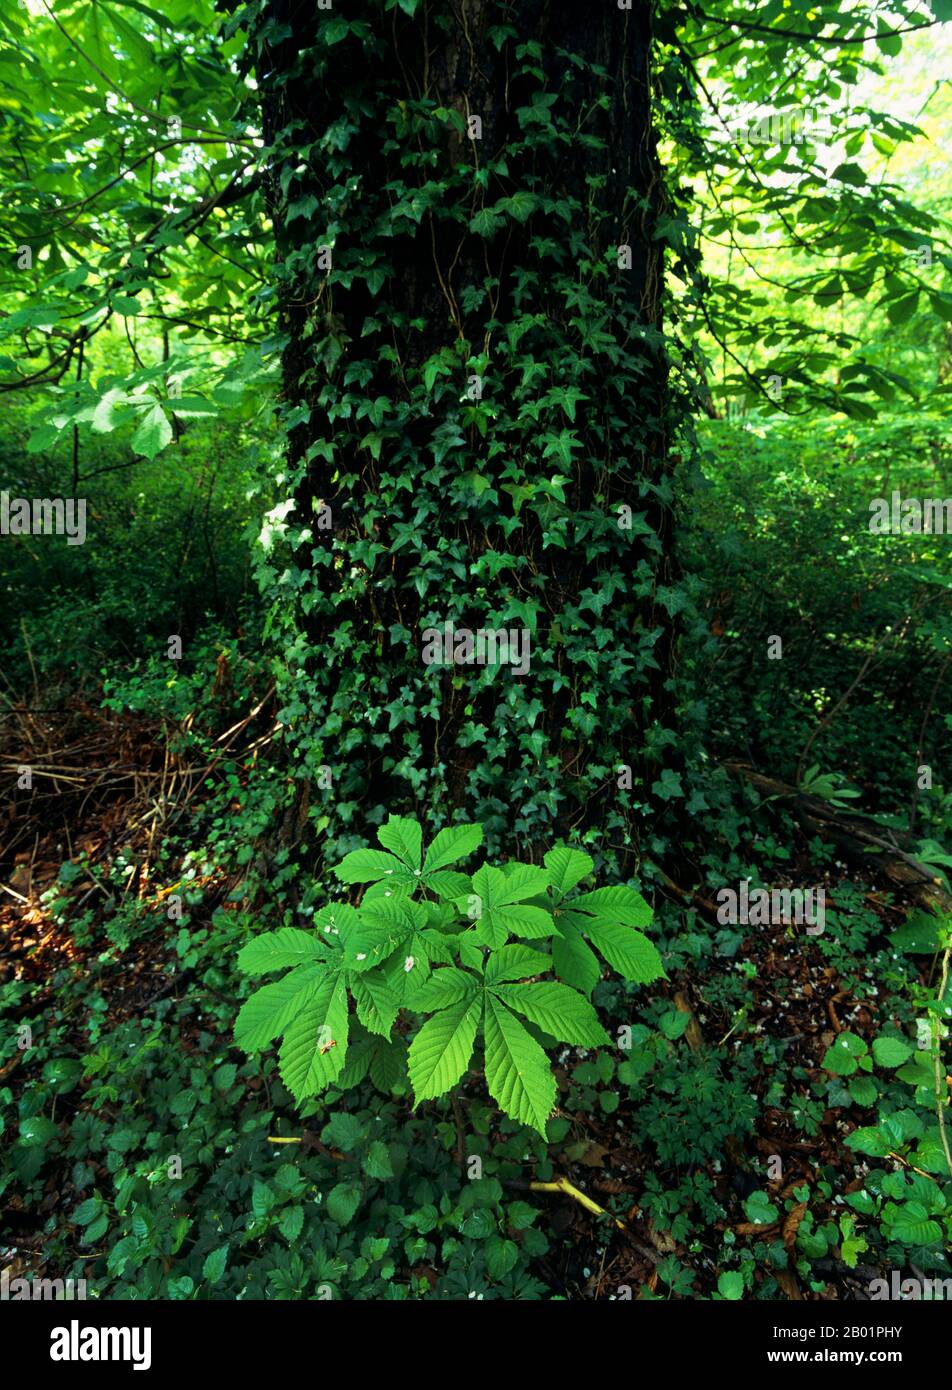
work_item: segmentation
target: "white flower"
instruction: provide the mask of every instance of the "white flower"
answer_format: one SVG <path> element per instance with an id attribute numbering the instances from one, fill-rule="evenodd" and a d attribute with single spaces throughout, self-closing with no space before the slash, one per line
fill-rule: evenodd
<path id="1" fill-rule="evenodd" d="M 358 953 L 356 959 L 361 961 L 367 958 L 367 953 Z"/>
<path id="2" fill-rule="evenodd" d="M 406 957 L 404 968 L 405 973 L 409 973 L 414 968 L 415 962 L 413 955 Z"/>

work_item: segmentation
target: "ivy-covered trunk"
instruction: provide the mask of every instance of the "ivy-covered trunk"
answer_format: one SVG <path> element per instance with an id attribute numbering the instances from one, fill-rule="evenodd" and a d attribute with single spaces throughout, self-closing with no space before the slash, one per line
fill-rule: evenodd
<path id="1" fill-rule="evenodd" d="M 272 553 L 273 630 L 286 656 L 283 717 L 291 726 L 298 774 L 326 835 L 339 849 L 391 811 L 439 825 L 458 811 L 485 824 L 488 842 L 536 859 L 555 838 L 572 834 L 636 848 L 643 815 L 671 787 L 674 755 L 671 405 L 662 321 L 662 242 L 656 234 L 665 196 L 652 119 L 652 5 L 581 5 L 558 0 L 390 0 L 329 7 L 263 0 L 255 18 L 256 71 L 263 102 L 283 333 L 283 413 L 288 434 L 287 531 Z"/>

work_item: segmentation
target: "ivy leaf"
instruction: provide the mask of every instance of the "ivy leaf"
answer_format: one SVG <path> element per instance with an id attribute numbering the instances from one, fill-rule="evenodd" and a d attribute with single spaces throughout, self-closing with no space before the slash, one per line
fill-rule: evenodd
<path id="1" fill-rule="evenodd" d="M 531 215 L 540 205 L 540 200 L 536 195 L 525 190 L 521 190 L 511 196 L 500 199 L 492 210 L 494 214 L 503 213 L 513 218 L 520 223 L 525 223 Z"/>
<path id="2" fill-rule="evenodd" d="M 491 209 L 483 208 L 470 220 L 469 227 L 471 231 L 484 238 L 488 239 L 504 225 L 504 218 Z"/>

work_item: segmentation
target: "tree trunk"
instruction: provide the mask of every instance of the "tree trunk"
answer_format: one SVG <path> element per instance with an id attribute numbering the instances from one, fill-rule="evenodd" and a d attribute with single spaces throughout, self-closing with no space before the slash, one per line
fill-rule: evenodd
<path id="1" fill-rule="evenodd" d="M 289 532 L 272 554 L 273 628 L 288 652 L 284 699 L 301 777 L 312 784 L 312 813 L 330 838 L 363 833 L 387 811 L 441 823 L 455 811 L 484 822 L 489 840 L 531 856 L 575 830 L 636 851 L 639 825 L 658 808 L 650 787 L 677 764 L 673 711 L 673 604 L 671 406 L 661 321 L 664 189 L 652 124 L 651 5 L 425 0 L 332 7 L 264 0 L 256 32 L 283 331 L 283 410 L 288 439 Z M 465 632 L 514 631 L 508 665 L 470 663 Z M 454 640 L 428 664 L 451 621 Z"/>

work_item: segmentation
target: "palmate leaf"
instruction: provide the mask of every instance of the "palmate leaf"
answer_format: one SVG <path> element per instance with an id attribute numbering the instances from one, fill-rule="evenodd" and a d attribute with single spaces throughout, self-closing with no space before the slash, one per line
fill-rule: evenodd
<path id="1" fill-rule="evenodd" d="M 535 1129 L 545 1137 L 547 1121 L 556 1101 L 556 1083 L 545 1052 L 504 1004 L 488 993 L 485 997 L 484 1024 L 485 1067 L 488 1090 L 503 1111 L 512 1118 Z"/>
<path id="2" fill-rule="evenodd" d="M 510 934 L 539 939 L 552 935 L 554 924 L 551 914 L 542 908 L 526 904 L 525 900 L 544 892 L 548 882 L 547 871 L 528 865 L 515 864 L 508 874 L 486 865 L 472 876 L 472 891 L 480 900 L 480 914 L 476 926 L 480 942 L 495 949 L 502 948 Z"/>
<path id="3" fill-rule="evenodd" d="M 417 880 L 413 872 L 396 856 L 381 850 L 367 849 L 358 849 L 346 855 L 344 860 L 332 870 L 342 882 L 348 884 L 373 882 L 391 877 L 396 883 L 413 883 Z"/>
<path id="4" fill-rule="evenodd" d="M 485 974 L 486 984 L 491 985 L 507 981 L 523 980 L 529 977 L 545 973 L 552 967 L 552 961 L 547 952 L 519 943 L 510 943 L 492 953 L 486 964 Z"/>
<path id="5" fill-rule="evenodd" d="M 452 902 L 468 894 L 470 887 L 470 879 L 464 874 L 450 869 L 440 869 L 428 874 L 424 873 L 424 882 L 426 887 L 437 894 L 440 898 Z"/>
<path id="6" fill-rule="evenodd" d="M 238 969 L 246 974 L 257 975 L 321 959 L 326 953 L 326 946 L 314 933 L 295 928 L 282 928 L 273 932 L 263 934 L 248 942 L 240 951 L 237 960 Z"/>
<path id="7" fill-rule="evenodd" d="M 281 980 L 267 984 L 255 991 L 241 1007 L 234 1026 L 234 1035 L 237 1045 L 250 1053 L 265 1047 L 285 1030 L 301 1010 L 316 993 L 326 978 L 326 973 L 322 966 L 305 966 L 291 971 Z"/>
<path id="8" fill-rule="evenodd" d="M 372 1032 L 388 1038 L 400 1008 L 400 999 L 378 972 L 351 979 L 350 987 L 359 1020 Z"/>
<path id="9" fill-rule="evenodd" d="M 648 926 L 652 919 L 652 910 L 642 896 L 633 889 L 622 885 L 617 885 L 598 889 L 571 899 L 565 906 L 573 911 L 590 915 L 598 921 L 619 925 L 640 928 Z"/>
<path id="10" fill-rule="evenodd" d="M 594 862 L 589 855 L 569 847 L 560 846 L 548 852 L 544 857 L 544 862 L 549 875 L 550 885 L 558 898 L 562 898 L 584 878 L 593 872 Z"/>
<path id="11" fill-rule="evenodd" d="M 340 976 L 325 981 L 287 1028 L 279 1056 L 279 1063 L 282 1080 L 298 1102 L 321 1091 L 339 1076 L 345 1065 L 349 1033 L 349 1023 L 346 988 Z"/>
<path id="12" fill-rule="evenodd" d="M 612 1040 L 599 1022 L 593 1006 L 580 994 L 566 985 L 555 982 L 539 982 L 530 984 L 500 984 L 492 987 L 493 993 L 508 1006 L 558 1040 L 581 1046 L 591 1047 L 610 1044 Z"/>
<path id="13" fill-rule="evenodd" d="M 590 996 L 601 973 L 597 959 L 588 947 L 593 946 L 613 969 L 632 982 L 643 983 L 666 977 L 658 950 L 637 928 L 648 925 L 652 918 L 651 908 L 639 893 L 628 887 L 619 885 L 600 889 L 565 900 L 556 908 L 556 933 L 552 949 L 556 973 L 566 982 Z"/>
<path id="14" fill-rule="evenodd" d="M 588 938 L 610 966 L 626 979 L 635 983 L 649 983 L 655 980 L 667 978 L 658 948 L 641 932 L 624 927 L 599 923 L 588 930 Z"/>
<path id="15" fill-rule="evenodd" d="M 499 950 L 505 944 L 509 935 L 516 935 L 531 939 L 542 939 L 552 936 L 555 930 L 555 925 L 551 914 L 540 908 L 522 903 L 489 908 L 484 905 L 476 926 L 477 936 L 483 944 Z"/>
<path id="16" fill-rule="evenodd" d="M 414 1005 L 416 1009 L 426 1012 L 448 1008 L 471 997 L 481 986 L 481 982 L 476 975 L 454 966 L 450 966 L 432 973 L 414 996 Z"/>
<path id="17" fill-rule="evenodd" d="M 581 931 L 562 914 L 557 920 L 557 930 L 551 941 L 553 965 L 559 978 L 587 996 L 591 995 L 601 976 L 601 968 L 597 957 L 586 943 Z"/>
<path id="18" fill-rule="evenodd" d="M 483 835 L 482 826 L 475 824 L 447 826 L 437 834 L 427 850 L 423 865 L 423 873 L 425 877 L 454 863 L 470 854 L 482 843 Z"/>
<path id="19" fill-rule="evenodd" d="M 418 822 L 399 816 L 391 816 L 385 825 L 379 828 L 377 835 L 381 844 L 399 858 L 416 877 L 421 869 L 422 857 L 422 829 Z"/>
<path id="20" fill-rule="evenodd" d="M 480 1000 L 473 992 L 467 997 L 435 1014 L 423 1024 L 409 1048 L 409 1075 L 416 1103 L 442 1095 L 459 1081 L 471 1058 L 481 1011 Z"/>

